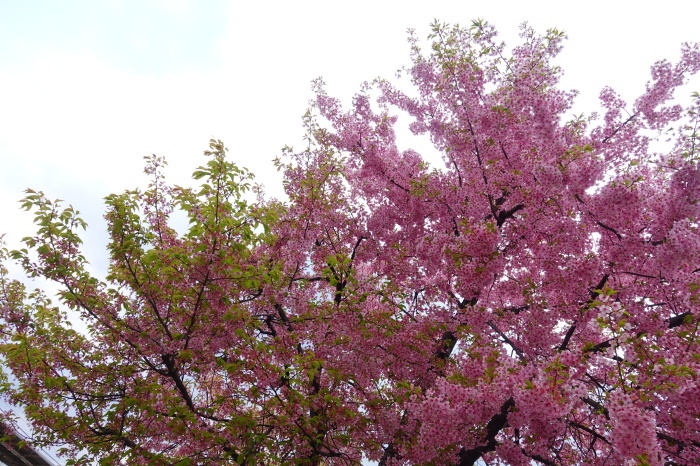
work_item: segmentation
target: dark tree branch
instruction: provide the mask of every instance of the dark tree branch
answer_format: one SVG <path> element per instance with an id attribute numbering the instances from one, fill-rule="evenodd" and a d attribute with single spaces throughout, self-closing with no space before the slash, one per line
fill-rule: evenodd
<path id="1" fill-rule="evenodd" d="M 501 211 L 496 219 L 497 221 L 497 227 L 501 227 L 505 222 L 507 220 L 513 217 L 516 212 L 525 208 L 524 204 L 518 204 L 509 210 L 505 211 Z"/>
<path id="2" fill-rule="evenodd" d="M 488 320 L 487 325 L 499 335 L 503 340 L 507 344 L 513 349 L 518 356 L 521 361 L 526 361 L 523 353 L 515 343 L 509 338 L 492 322 Z"/>
<path id="3" fill-rule="evenodd" d="M 559 348 L 559 351 L 564 351 L 567 347 L 570 340 L 577 326 L 577 321 L 574 321 L 570 327 L 565 335 L 564 339 L 561 344 Z"/>
<path id="4" fill-rule="evenodd" d="M 615 234 L 619 240 L 622 240 L 622 237 L 620 233 L 615 229 L 606 225 L 599 221 L 595 221 L 596 224 L 601 227 Z"/>
<path id="5" fill-rule="evenodd" d="M 595 288 L 594 288 L 589 291 L 590 297 L 588 301 L 584 305 L 584 307 L 587 307 L 597 299 L 600 290 L 602 290 L 605 286 L 610 275 L 605 274 Z M 559 351 L 563 351 L 567 349 L 568 344 L 574 333 L 577 327 L 577 321 L 574 321 L 568 330 L 561 345 L 558 347 Z"/>
<path id="6" fill-rule="evenodd" d="M 289 332 L 293 332 L 293 328 L 289 319 L 283 307 L 279 304 L 275 304 L 274 307 L 280 317 L 282 321 Z"/>
<path id="7" fill-rule="evenodd" d="M 610 342 L 613 340 L 607 340 L 590 347 L 586 348 L 583 352 L 590 353 L 594 353 L 603 351 L 603 349 L 608 348 L 612 346 Z"/>
<path id="8" fill-rule="evenodd" d="M 556 466 L 557 463 L 554 462 L 543 457 L 539 455 L 533 454 L 535 455 L 529 454 L 522 448 L 521 447 L 521 451 L 523 455 L 536 461 L 542 464 L 548 465 L 551 466 Z"/>
<path id="9" fill-rule="evenodd" d="M 674 438 L 666 434 L 657 431 L 657 438 L 665 441 L 671 446 L 677 446 L 678 448 L 676 454 L 680 454 L 688 445 L 688 443 Z M 692 440 L 691 439 L 690 444 L 696 448 L 700 448 L 700 442 Z"/>
<path id="10" fill-rule="evenodd" d="M 341 303 L 342 299 L 342 293 L 347 283 L 346 279 L 342 281 L 337 283 L 335 287 L 336 293 L 335 291 L 334 302 L 338 305 Z"/>
<path id="11" fill-rule="evenodd" d="M 261 288 L 255 293 L 251 295 L 246 298 L 239 300 L 237 304 L 240 304 L 252 301 L 261 296 L 263 292 L 263 288 Z"/>
<path id="12" fill-rule="evenodd" d="M 167 369 L 166 375 L 170 377 L 174 382 L 178 391 L 188 407 L 192 412 L 197 412 L 192 399 L 177 370 L 173 356 L 170 354 L 166 354 L 161 357 Z"/>
<path id="13" fill-rule="evenodd" d="M 622 128 L 635 119 L 638 115 L 638 113 L 636 113 L 632 115 L 609 135 L 604 138 L 603 137 L 602 143 L 607 143 L 607 141 L 617 134 Z"/>
<path id="14" fill-rule="evenodd" d="M 584 397 L 580 399 L 588 405 L 605 416 L 605 418 L 609 420 L 610 418 L 608 409 L 606 408 L 600 403 L 588 397 Z"/>
<path id="15" fill-rule="evenodd" d="M 314 277 L 310 278 L 302 277 L 298 277 L 296 278 L 292 278 L 291 280 L 292 282 L 297 281 L 302 281 L 313 282 L 327 280 L 327 278 L 323 277 Z"/>
<path id="16" fill-rule="evenodd" d="M 98 429 L 88 426 L 88 429 L 94 434 L 99 437 L 111 436 L 124 445 L 130 448 L 135 449 L 139 449 L 139 447 L 134 441 L 123 435 L 123 432 L 119 432 L 115 430 L 111 429 Z"/>
<path id="17" fill-rule="evenodd" d="M 528 305 L 522 305 L 524 306 L 513 307 L 503 308 L 502 311 L 505 312 L 509 312 L 517 315 L 521 312 L 525 310 L 527 310 L 531 307 Z"/>
<path id="18" fill-rule="evenodd" d="M 448 359 L 457 343 L 457 337 L 454 332 L 448 330 L 443 333 L 433 354 L 433 363 L 431 366 L 430 371 L 440 374 L 442 372 L 436 367 Z M 394 458 L 401 459 L 396 445 L 396 440 L 401 436 L 399 431 L 394 436 L 394 440 L 384 448 L 384 453 L 378 464 L 380 466 L 384 466 L 389 459 Z M 454 299 L 459 309 L 464 310 L 469 306 L 475 306 L 479 298 L 475 296 L 469 301 L 465 298 L 460 300 L 452 291 L 448 291 L 449 296 Z"/>
<path id="19" fill-rule="evenodd" d="M 507 424 L 507 417 L 508 413 L 515 405 L 514 399 L 511 397 L 502 405 L 499 413 L 494 415 L 487 423 L 485 441 L 483 445 L 467 450 L 463 448 L 459 451 L 457 466 L 473 466 L 484 454 L 495 450 L 498 445 L 496 438 L 498 434 Z"/>
<path id="20" fill-rule="evenodd" d="M 590 299 L 588 303 L 586 304 L 589 304 L 593 302 L 597 299 L 599 292 L 598 290 L 602 290 L 605 286 L 609 278 L 609 274 L 605 274 L 602 278 L 600 282 L 596 285 L 596 287 L 590 290 Z"/>
<path id="21" fill-rule="evenodd" d="M 571 421 L 569 421 L 569 425 L 576 428 L 583 430 L 591 435 L 595 438 L 600 440 L 608 444 L 610 446 L 611 442 L 607 440 L 607 439 L 590 428 L 577 422 Z"/>
<path id="22" fill-rule="evenodd" d="M 391 458 L 395 458 L 399 460 L 402 458 L 398 451 L 395 447 L 393 443 L 389 443 L 384 449 L 384 453 L 377 466 L 385 466 L 387 461 Z"/>
<path id="23" fill-rule="evenodd" d="M 619 273 L 646 278 L 655 279 L 659 279 L 659 277 L 656 277 L 648 275 L 632 272 L 627 271 L 623 271 Z"/>
<path id="24" fill-rule="evenodd" d="M 674 328 L 679 326 L 683 324 L 689 316 L 693 318 L 694 314 L 689 311 L 672 317 L 668 319 L 668 324 L 669 328 Z"/>
<path id="25" fill-rule="evenodd" d="M 448 359 L 456 344 L 457 340 L 456 335 L 451 331 L 444 332 L 439 341 L 437 349 L 435 351 L 434 357 L 440 360 L 446 360 Z"/>
<path id="26" fill-rule="evenodd" d="M 361 243 L 367 237 L 363 236 L 359 236 L 357 241 L 353 248 L 351 256 L 351 267 L 356 255 L 358 249 Z"/>
<path id="27" fill-rule="evenodd" d="M 474 296 L 470 301 L 465 298 L 464 297 L 461 301 L 452 291 L 448 291 L 448 294 L 454 299 L 457 304 L 458 308 L 461 310 L 465 310 L 468 306 L 472 307 L 476 305 L 478 301 L 478 297 Z"/>

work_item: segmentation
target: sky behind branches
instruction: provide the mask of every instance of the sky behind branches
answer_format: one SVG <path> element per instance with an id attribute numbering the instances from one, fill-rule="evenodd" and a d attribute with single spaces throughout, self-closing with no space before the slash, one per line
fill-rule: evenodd
<path id="1" fill-rule="evenodd" d="M 517 43 L 518 26 L 525 20 L 539 32 L 555 26 L 569 36 L 558 62 L 566 70 L 562 87 L 580 89 L 576 112 L 595 111 L 597 94 L 604 85 L 612 85 L 631 100 L 642 91 L 651 64 L 659 58 L 677 58 L 682 41 L 700 40 L 696 19 L 700 10 L 692 1 L 669 0 L 651 10 L 631 1 L 580 1 L 564 10 L 560 1 L 375 1 L 332 2 L 326 1 L 116 0 L 24 1 L 0 0 L 0 219 L 0 230 L 12 248 L 31 231 L 31 216 L 18 210 L 23 190 L 31 187 L 75 205 L 92 225 L 86 242 L 87 256 L 103 271 L 106 264 L 102 198 L 111 193 L 146 185 L 142 157 L 155 152 L 168 158 L 170 179 L 176 184 L 186 184 L 193 169 L 203 162 L 202 153 L 211 137 L 224 140 L 236 162 L 253 170 L 272 196 L 282 196 L 280 177 L 270 163 L 284 145 L 301 146 L 303 131 L 300 120 L 309 103 L 311 80 L 322 75 L 331 94 L 348 101 L 363 81 L 380 76 L 392 78 L 396 70 L 410 63 L 406 28 L 414 28 L 423 39 L 433 19 L 466 25 L 480 17 L 494 24 L 508 45 Z"/>

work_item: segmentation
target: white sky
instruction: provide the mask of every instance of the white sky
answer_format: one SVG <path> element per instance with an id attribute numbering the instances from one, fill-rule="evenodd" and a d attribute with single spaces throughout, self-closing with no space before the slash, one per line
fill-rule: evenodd
<path id="1" fill-rule="evenodd" d="M 472 19 L 483 18 L 494 24 L 509 45 L 517 43 L 518 24 L 527 20 L 538 32 L 554 26 L 570 36 L 558 62 L 565 69 L 564 86 L 581 90 L 576 111 L 595 111 L 597 94 L 604 85 L 611 85 L 631 101 L 642 91 L 651 63 L 665 57 L 676 60 L 682 41 L 700 41 L 700 3 L 691 0 L 639 1 L 534 1 L 354 0 L 350 2 L 317 1 L 131 0 L 0 0 L 0 228 L 11 248 L 20 246 L 19 239 L 32 233 L 31 215 L 18 209 L 23 190 L 30 187 L 73 204 L 92 225 L 85 237 L 86 255 L 101 275 L 106 271 L 103 198 L 110 193 L 145 185 L 142 156 L 154 153 L 167 156 L 171 181 L 186 185 L 193 169 L 204 161 L 201 155 L 211 137 L 224 140 L 237 163 L 252 169 L 271 195 L 281 196 L 281 178 L 270 162 L 285 144 L 299 145 L 303 134 L 301 118 L 311 97 L 310 80 L 323 75 L 330 93 L 347 101 L 363 81 L 379 76 L 392 77 L 397 69 L 410 63 L 405 30 L 411 26 L 424 39 L 434 18 L 468 25 Z"/>
<path id="2" fill-rule="evenodd" d="M 285 144 L 299 146 L 303 132 L 300 119 L 311 97 L 310 80 L 323 75 L 331 93 L 347 101 L 362 82 L 378 76 L 391 77 L 399 67 L 410 64 L 405 30 L 411 26 L 424 38 L 433 19 L 466 24 L 478 17 L 494 23 L 509 46 L 516 43 L 519 24 L 526 20 L 540 32 L 555 26 L 570 36 L 558 61 L 565 70 L 564 86 L 581 90 L 577 111 L 593 111 L 600 87 L 610 84 L 632 100 L 644 87 L 650 66 L 657 58 L 677 58 L 682 41 L 700 40 L 700 8 L 691 1 L 667 0 L 662 3 L 615 1 L 380 1 L 356 0 L 352 2 L 315 1 L 133 0 L 0 0 L 0 228 L 11 247 L 18 247 L 20 238 L 31 233 L 31 215 L 18 210 L 23 190 L 30 187 L 73 204 L 91 224 L 86 241 L 86 254 L 102 272 L 106 266 L 102 197 L 145 184 L 142 156 L 154 153 L 168 157 L 170 180 L 185 185 L 192 170 L 204 160 L 201 155 L 211 137 L 224 140 L 238 164 L 251 168 L 270 194 L 281 196 L 280 176 L 270 162 Z"/>

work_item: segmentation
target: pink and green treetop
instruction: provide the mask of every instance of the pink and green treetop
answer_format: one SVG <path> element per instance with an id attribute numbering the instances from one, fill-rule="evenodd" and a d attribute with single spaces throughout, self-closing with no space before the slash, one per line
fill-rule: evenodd
<path id="1" fill-rule="evenodd" d="M 412 66 L 404 71 L 414 85 L 411 94 L 381 79 L 366 85 L 346 109 L 317 82 L 315 100 L 305 119 L 307 150 L 286 149 L 276 164 L 284 171 L 287 202 L 247 199 L 252 175 L 227 160 L 222 142 L 212 140 L 208 163 L 195 172 L 199 191 L 170 186 L 163 180 L 163 158 L 149 157 L 146 170 L 154 179 L 148 189 L 107 197 L 111 265 L 105 281 L 88 273 L 77 230 L 85 225 L 75 211 L 30 190 L 23 203 L 35 213 L 38 231 L 19 252 L 3 250 L 3 260 L 18 260 L 28 276 L 49 278 L 61 285 L 60 306 L 3 273 L 0 295 L 3 397 L 24 409 L 40 444 L 60 444 L 75 464 L 361 464 L 491 464 L 688 464 L 700 461 L 700 228 L 699 97 L 695 93 L 686 108 L 673 102 L 674 90 L 700 69 L 700 47 L 686 43 L 677 63 L 656 62 L 644 94 L 629 106 L 611 88 L 601 91 L 602 117 L 565 119 L 576 94 L 556 87 L 561 71 L 552 63 L 565 36 L 554 29 L 541 36 L 523 26 L 522 44 L 507 54 L 491 25 L 478 20 L 468 28 L 434 23 L 427 53 L 410 34 Z M 445 162 L 433 169 L 417 151 L 398 149 L 395 135 L 396 113 L 411 119 L 410 130 L 428 137 Z M 175 230 L 170 214 L 184 211 L 191 224 L 186 234 Z M 87 330 L 74 330 L 65 309 L 78 314 Z"/>

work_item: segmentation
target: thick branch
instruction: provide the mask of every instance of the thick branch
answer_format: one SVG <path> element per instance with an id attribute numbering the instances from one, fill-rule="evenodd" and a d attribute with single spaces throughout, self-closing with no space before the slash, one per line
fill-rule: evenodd
<path id="1" fill-rule="evenodd" d="M 582 397 L 581 400 L 605 416 L 605 418 L 609 420 L 610 418 L 608 409 L 606 408 L 600 403 L 592 399 L 587 397 Z"/>
<path id="2" fill-rule="evenodd" d="M 689 311 L 675 316 L 668 319 L 668 324 L 669 328 L 673 328 L 677 327 L 681 325 L 685 322 L 687 317 L 693 317 L 693 313 Z"/>
<path id="3" fill-rule="evenodd" d="M 605 286 L 609 277 L 606 273 L 596 287 L 590 290 L 590 297 L 584 306 L 588 306 L 596 300 L 598 296 L 600 290 L 602 290 Z M 559 348 L 558 347 L 559 351 L 563 351 L 567 349 L 568 344 L 576 329 L 577 325 L 577 321 L 574 321 L 566 333 L 563 341 Z"/>
<path id="4" fill-rule="evenodd" d="M 455 334 L 451 331 L 447 331 L 443 333 L 438 344 L 434 357 L 440 360 L 446 360 L 450 355 L 454 348 L 456 344 L 457 339 Z"/>
<path id="5" fill-rule="evenodd" d="M 507 220 L 513 217 L 516 212 L 525 208 L 524 204 L 518 204 L 509 210 L 505 211 L 501 211 L 496 219 L 497 221 L 497 226 L 500 228 L 505 222 Z"/>
<path id="6" fill-rule="evenodd" d="M 570 340 L 577 326 L 576 325 L 576 321 L 574 321 L 570 327 L 565 335 L 564 339 L 561 344 L 559 348 L 559 351 L 565 351 L 567 347 Z"/>
<path id="7" fill-rule="evenodd" d="M 289 319 L 284 309 L 281 305 L 277 303 L 273 306 L 277 311 L 282 321 L 289 332 L 293 332 L 293 328 Z"/>
<path id="8" fill-rule="evenodd" d="M 165 375 L 169 376 L 175 383 L 176 387 L 178 391 L 181 395 L 187 406 L 194 412 L 196 412 L 196 409 L 193 403 L 193 401 L 176 368 L 174 362 L 172 355 L 168 354 L 162 356 L 162 359 L 167 369 Z"/>
<path id="9" fill-rule="evenodd" d="M 459 452 L 457 466 L 470 466 L 475 464 L 484 454 L 495 450 L 498 445 L 496 438 L 498 434 L 507 424 L 507 415 L 510 409 L 515 406 L 514 400 L 511 396 L 501 407 L 500 412 L 492 417 L 487 424 L 486 429 L 485 444 L 468 450 L 462 448 Z"/>
<path id="10" fill-rule="evenodd" d="M 674 438 L 666 434 L 657 431 L 657 438 L 665 441 L 671 446 L 677 446 L 678 448 L 676 454 L 680 454 L 688 445 L 688 443 Z M 690 444 L 695 447 L 700 448 L 700 442 L 691 440 Z"/>
<path id="11" fill-rule="evenodd" d="M 609 274 L 605 274 L 595 288 L 591 289 L 590 290 L 590 299 L 588 303 L 586 304 L 589 304 L 593 302 L 597 299 L 599 292 L 599 290 L 602 290 L 605 286 L 609 278 Z"/>
<path id="12" fill-rule="evenodd" d="M 441 364 L 448 359 L 457 342 L 457 337 L 454 332 L 448 330 L 443 333 L 434 352 L 430 370 L 440 373 L 435 365 Z M 379 466 L 384 466 L 389 459 L 394 458 L 400 458 L 399 452 L 396 446 L 396 442 L 399 438 L 399 431 L 394 436 L 394 441 L 388 444 L 384 450 L 384 454 L 379 462 Z M 461 300 L 451 291 L 448 291 L 449 295 L 455 300 L 459 309 L 464 310 L 469 306 L 475 306 L 478 300 L 476 296 L 469 300 L 465 298 Z"/>

